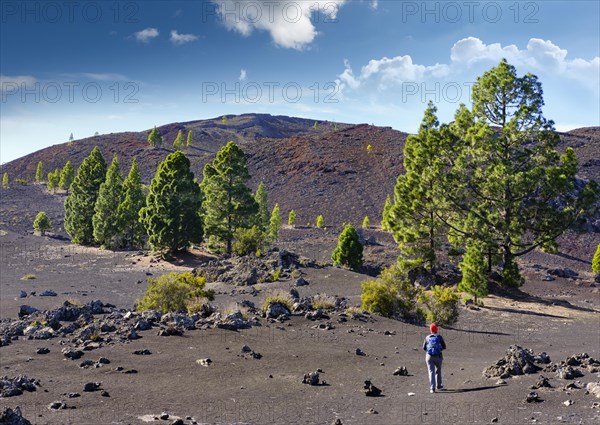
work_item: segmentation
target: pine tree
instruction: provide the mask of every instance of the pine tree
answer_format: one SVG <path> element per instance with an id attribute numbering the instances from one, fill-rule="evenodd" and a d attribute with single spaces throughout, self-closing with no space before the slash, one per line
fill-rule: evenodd
<path id="1" fill-rule="evenodd" d="M 488 274 L 487 274 L 483 248 L 480 244 L 473 243 L 468 246 L 462 262 L 459 265 L 462 272 L 462 279 L 457 287 L 459 291 L 468 293 L 474 296 L 474 300 L 477 305 L 478 298 L 487 296 L 488 292 Z"/>
<path id="2" fill-rule="evenodd" d="M 40 160 L 37 165 L 35 177 L 35 182 L 40 185 L 44 178 L 44 169 L 42 161 Z"/>
<path id="3" fill-rule="evenodd" d="M 68 195 L 70 187 L 73 181 L 75 176 L 71 163 L 70 159 L 60 172 L 59 189 L 66 190 L 67 195 Z"/>
<path id="4" fill-rule="evenodd" d="M 296 213 L 294 210 L 290 210 L 289 214 L 288 215 L 288 225 L 293 226 L 294 226 L 296 219 Z"/>
<path id="5" fill-rule="evenodd" d="M 94 214 L 94 209 L 101 183 L 104 182 L 106 175 L 106 163 L 98 147 L 94 147 L 89 156 L 85 158 L 79 168 L 71 186 L 71 193 L 65 200 L 65 215 L 64 226 L 66 231 L 71 237 L 73 242 L 79 244 L 91 244 L 93 241 L 93 231 L 92 218 Z"/>
<path id="6" fill-rule="evenodd" d="M 592 262 L 592 271 L 595 273 L 600 273 L 600 244 L 599 244 L 594 255 Z"/>
<path id="7" fill-rule="evenodd" d="M 73 142 L 74 141 L 74 137 L 73 133 L 70 133 L 69 140 L 68 138 L 69 142 Z"/>
<path id="8" fill-rule="evenodd" d="M 389 218 L 389 212 L 392 207 L 391 198 L 390 200 L 390 195 L 387 195 L 382 214 L 381 227 L 382 231 L 388 231 L 390 230 L 387 224 L 387 222 Z"/>
<path id="9" fill-rule="evenodd" d="M 316 219 L 316 227 L 320 229 L 324 227 L 324 220 L 323 215 L 318 215 Z"/>
<path id="10" fill-rule="evenodd" d="M 47 190 L 52 190 L 53 193 L 55 193 L 58 187 L 60 179 L 59 173 L 60 173 L 58 169 L 55 169 L 55 170 L 47 174 Z"/>
<path id="11" fill-rule="evenodd" d="M 33 229 L 40 232 L 42 236 L 45 236 L 46 231 L 53 228 L 50 220 L 46 213 L 42 211 L 37 214 L 35 219 L 33 223 Z"/>
<path id="12" fill-rule="evenodd" d="M 203 204 L 205 231 L 207 235 L 213 235 L 226 244 L 227 253 L 231 254 L 231 244 L 234 233 L 238 228 L 250 228 L 258 210 L 258 206 L 252 195 L 251 191 L 246 184 L 250 178 L 247 167 L 244 152 L 234 143 L 230 142 L 218 152 L 215 159 L 204 167 L 204 178 L 202 184 L 205 196 Z"/>
<path id="13" fill-rule="evenodd" d="M 148 136 L 148 143 L 153 147 L 158 147 L 162 146 L 163 142 L 162 136 L 159 133 L 156 127 L 156 125 L 151 131 Z"/>
<path id="14" fill-rule="evenodd" d="M 523 283 L 515 259 L 539 247 L 546 248 L 556 244 L 556 238 L 586 215 L 598 198 L 598 186 L 592 181 L 578 191 L 574 191 L 577 162 L 573 149 L 569 148 L 561 155 L 555 150 L 560 139 L 551 122 L 543 117 L 542 108 L 544 104 L 541 84 L 533 74 L 517 77 L 515 68 L 502 59 L 498 66 L 478 77 L 473 87 L 473 109 L 471 113 L 462 105 L 452 125 L 448 137 L 458 139 L 462 148 L 458 153 L 450 176 L 455 190 L 446 190 L 456 213 L 451 222 L 454 234 L 453 243 L 468 244 L 470 239 L 481 242 L 491 257 L 498 256 L 504 285 L 517 286 Z"/>
<path id="15" fill-rule="evenodd" d="M 437 261 L 436 252 L 445 240 L 447 230 L 444 221 L 440 218 L 447 210 L 445 202 L 444 181 L 450 161 L 448 157 L 449 148 L 444 143 L 453 141 L 442 137 L 443 132 L 436 117 L 437 108 L 430 102 L 426 110 L 417 135 L 410 135 L 405 144 L 403 161 L 405 172 L 398 176 L 394 192 L 394 204 L 388 209 L 386 226 L 391 231 L 404 259 L 419 260 L 434 274 Z"/>
<path id="16" fill-rule="evenodd" d="M 9 187 L 9 176 L 7 172 L 5 172 L 3 173 L 2 182 L 2 186 L 4 189 L 8 189 Z"/>
<path id="17" fill-rule="evenodd" d="M 190 243 L 201 243 L 203 235 L 202 221 L 200 213 L 201 199 L 200 187 L 194 179 L 194 175 L 190 170 L 190 160 L 180 151 L 175 151 L 159 164 L 155 175 L 151 182 L 145 205 L 140 211 L 139 215 L 148 235 L 150 245 L 154 251 L 162 252 L 168 254 L 186 249 Z"/>
<path id="18" fill-rule="evenodd" d="M 268 194 L 266 190 L 263 182 L 261 182 L 258 187 L 255 193 L 254 198 L 258 206 L 257 219 L 257 224 L 259 228 L 264 231 L 269 227 L 269 223 L 268 198 Z"/>
<path id="19" fill-rule="evenodd" d="M 134 248 L 142 246 L 142 240 L 144 233 L 144 227 L 139 218 L 139 213 L 141 209 L 145 204 L 141 180 L 137 165 L 137 160 L 134 158 L 128 176 L 123 183 L 123 200 L 119 205 L 117 211 L 119 228 L 123 238 L 123 242 L 126 246 Z"/>
<path id="20" fill-rule="evenodd" d="M 189 148 L 190 147 L 193 145 L 193 135 L 192 130 L 189 130 L 187 135 L 187 139 L 186 144 Z"/>
<path id="21" fill-rule="evenodd" d="M 366 215 L 363 220 L 362 227 L 364 229 L 366 229 L 370 227 L 370 221 L 368 216 Z"/>
<path id="22" fill-rule="evenodd" d="M 173 143 L 173 147 L 177 150 L 179 150 L 183 148 L 184 146 L 184 139 L 182 134 L 182 130 L 179 130 L 179 131 Z"/>
<path id="23" fill-rule="evenodd" d="M 104 247 L 111 249 L 117 247 L 120 241 L 118 239 L 120 235 L 118 223 L 118 207 L 122 201 L 123 195 L 123 177 L 120 171 L 120 166 L 116 153 L 107 171 L 105 181 L 101 183 L 94 209 L 94 214 L 92 218 L 93 231 L 93 235 L 95 242 Z"/>
<path id="24" fill-rule="evenodd" d="M 279 232 L 281 228 L 282 220 L 278 203 L 276 203 L 272 211 L 269 222 L 269 237 L 271 241 L 277 241 L 279 236 Z"/>
<path id="25" fill-rule="evenodd" d="M 362 267 L 363 261 L 363 247 L 361 243 L 357 232 L 352 225 L 347 224 L 339 236 L 337 246 L 331 255 L 334 265 L 340 265 L 349 267 L 352 270 L 357 271 Z"/>

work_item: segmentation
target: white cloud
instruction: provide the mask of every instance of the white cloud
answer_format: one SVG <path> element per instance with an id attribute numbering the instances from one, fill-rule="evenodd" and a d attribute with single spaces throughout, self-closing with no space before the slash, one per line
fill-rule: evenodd
<path id="1" fill-rule="evenodd" d="M 247 73 L 245 69 L 242 69 L 240 70 L 239 81 L 245 81 L 247 77 Z"/>
<path id="2" fill-rule="evenodd" d="M 10 91 L 9 92 L 23 88 L 34 85 L 37 81 L 36 77 L 24 75 L 16 76 L 11 76 L 0 74 L 0 92 Z"/>
<path id="3" fill-rule="evenodd" d="M 88 78 L 92 80 L 101 81 L 125 81 L 129 79 L 125 76 L 118 73 L 82 73 L 81 76 Z"/>
<path id="4" fill-rule="evenodd" d="M 371 7 L 373 9 L 377 9 L 379 4 L 379 1 L 377 0 L 371 0 L 370 8 Z"/>
<path id="5" fill-rule="evenodd" d="M 179 45 L 194 41 L 198 39 L 198 36 L 197 36 L 193 34 L 179 34 L 176 30 L 172 30 L 170 34 L 170 41 L 174 44 Z"/>
<path id="6" fill-rule="evenodd" d="M 159 35 L 159 31 L 155 28 L 147 28 L 143 30 L 135 33 L 134 32 L 133 36 L 136 40 L 140 42 L 147 43 L 158 36 Z"/>
<path id="7" fill-rule="evenodd" d="M 212 0 L 216 7 L 218 15 L 228 29 L 235 31 L 246 37 L 251 35 L 254 30 L 265 31 L 269 32 L 273 41 L 277 46 L 301 50 L 312 43 L 318 34 L 311 18 L 316 13 L 321 14 L 320 20 L 335 21 L 339 9 L 347 0 L 316 0 L 306 1 L 284 0 L 275 1 L 265 0 Z"/>
<path id="8" fill-rule="evenodd" d="M 525 72 L 543 73 L 578 80 L 596 89 L 600 89 L 600 58 L 596 57 L 590 60 L 579 58 L 567 59 L 568 51 L 547 40 L 533 38 L 529 40 L 525 49 L 520 49 L 515 45 L 503 46 L 499 43 L 487 44 L 475 37 L 469 37 L 457 41 L 450 50 L 450 62 L 446 64 L 425 65 L 414 63 L 411 56 L 407 55 L 390 58 L 372 59 L 361 69 L 360 75 L 355 76 L 348 62 L 344 62 L 345 70 L 337 77 L 336 81 L 341 91 L 347 88 L 355 89 L 370 81 L 374 81 L 382 89 L 405 82 L 422 82 L 433 78 L 437 80 L 452 76 L 456 78 L 464 76 L 466 71 L 474 65 L 484 63 L 493 66 L 503 58 Z"/>
<path id="9" fill-rule="evenodd" d="M 476 37 L 469 37 L 460 40 L 453 45 L 450 57 L 454 65 L 466 64 L 468 66 L 482 62 L 497 62 L 504 58 L 510 63 L 525 70 L 534 72 L 541 71 L 581 81 L 598 88 L 600 81 L 600 58 L 596 56 L 590 60 L 580 58 L 568 59 L 568 51 L 556 45 L 552 41 L 535 38 L 529 40 L 525 49 L 520 49 L 514 45 L 509 45 L 502 47 L 500 43 L 486 44 Z"/>

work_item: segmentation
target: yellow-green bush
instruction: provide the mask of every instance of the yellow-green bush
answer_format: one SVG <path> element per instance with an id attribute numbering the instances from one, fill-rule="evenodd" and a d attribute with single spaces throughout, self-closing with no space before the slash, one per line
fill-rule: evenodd
<path id="1" fill-rule="evenodd" d="M 440 285 L 436 285 L 429 291 L 422 293 L 419 297 L 419 301 L 424 305 L 426 312 L 426 317 L 427 321 L 434 322 L 438 324 L 444 324 L 449 325 L 455 323 L 459 316 L 458 303 L 460 298 L 459 294 L 454 288 L 448 287 L 444 287 Z"/>
<path id="2" fill-rule="evenodd" d="M 151 310 L 157 310 L 164 314 L 170 312 L 183 312 L 187 311 L 188 303 L 195 305 L 191 301 L 197 298 L 205 298 L 209 300 L 214 300 L 214 292 L 211 290 L 204 290 L 205 282 L 204 278 L 196 276 L 190 272 L 180 273 L 172 272 L 161 276 L 157 279 L 153 278 L 148 279 L 148 288 L 143 298 L 139 300 L 136 307 L 138 311 Z"/>
<path id="3" fill-rule="evenodd" d="M 253 253 L 260 252 L 260 250 L 265 244 L 268 235 L 256 226 L 254 226 L 249 229 L 243 228 L 237 229 L 234 234 L 234 241 L 232 247 L 233 251 L 236 255 L 243 256 Z"/>
<path id="4" fill-rule="evenodd" d="M 415 287 L 407 280 L 404 272 L 396 265 L 384 270 L 377 279 L 367 281 L 362 283 L 362 289 L 361 300 L 363 309 L 372 313 L 377 313 L 387 317 L 399 315 L 406 317 L 416 312 L 416 304 L 419 293 L 419 289 Z"/>

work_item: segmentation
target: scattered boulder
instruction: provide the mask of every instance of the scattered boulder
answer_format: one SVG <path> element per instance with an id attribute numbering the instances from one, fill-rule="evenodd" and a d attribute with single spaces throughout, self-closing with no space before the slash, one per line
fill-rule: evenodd
<path id="1" fill-rule="evenodd" d="M 31 422 L 22 416 L 22 413 L 20 407 L 16 407 L 14 410 L 8 407 L 3 409 L 0 415 L 0 424 L 11 425 L 31 425 Z"/>
<path id="2" fill-rule="evenodd" d="M 371 383 L 371 381 L 367 380 L 365 381 L 364 382 L 363 391 L 366 396 L 371 397 L 376 397 L 381 396 L 382 391 Z"/>
<path id="3" fill-rule="evenodd" d="M 586 389 L 588 393 L 594 395 L 598 398 L 600 398 L 600 382 L 591 382 L 586 385 Z"/>
<path id="4" fill-rule="evenodd" d="M 44 297 L 53 297 L 57 296 L 57 293 L 54 291 L 50 290 L 46 290 L 39 294 L 39 296 Z"/>
<path id="5" fill-rule="evenodd" d="M 39 386 L 39 381 L 33 378 L 29 378 L 25 375 L 20 375 L 12 378 L 8 378 L 7 376 L 0 378 L 0 397 L 11 397 L 21 395 L 25 391 L 31 392 L 36 391 L 36 387 Z"/>
<path id="6" fill-rule="evenodd" d="M 566 366 L 564 367 L 559 367 L 557 370 L 557 376 L 561 379 L 567 380 L 571 380 L 583 376 L 583 373 L 578 369 L 571 366 Z"/>
<path id="7" fill-rule="evenodd" d="M 305 286 L 309 285 L 309 282 L 305 280 L 302 276 L 300 276 L 294 281 L 294 285 L 297 287 Z"/>
<path id="8" fill-rule="evenodd" d="M 526 400 L 527 403 L 537 402 L 541 402 L 543 401 L 539 396 L 537 392 L 533 391 L 527 395 Z"/>
<path id="9" fill-rule="evenodd" d="M 235 330 L 242 329 L 250 327 L 249 321 L 245 320 L 243 315 L 239 310 L 229 314 L 222 319 L 216 323 L 216 327 L 224 329 Z"/>
<path id="10" fill-rule="evenodd" d="M 63 401 L 53 401 L 55 402 L 51 402 L 48 406 L 48 409 L 53 410 L 59 410 L 66 409 L 68 408 L 66 403 Z"/>
<path id="11" fill-rule="evenodd" d="M 101 383 L 97 382 L 89 382 L 84 385 L 83 391 L 86 392 L 93 392 L 99 390 L 101 386 Z"/>
<path id="12" fill-rule="evenodd" d="M 266 310 L 266 316 L 272 318 L 287 317 L 290 315 L 290 311 L 283 305 L 279 303 L 273 303 L 269 304 Z"/>
<path id="13" fill-rule="evenodd" d="M 200 359 L 196 360 L 196 363 L 200 365 L 205 367 L 209 367 L 212 362 L 213 361 L 209 358 L 204 358 L 206 359 Z"/>
<path id="14" fill-rule="evenodd" d="M 19 310 L 18 317 L 21 318 L 31 315 L 40 311 L 36 308 L 28 305 L 21 305 Z"/>
<path id="15" fill-rule="evenodd" d="M 320 384 L 320 374 L 317 372 L 312 372 L 304 374 L 302 382 L 303 384 L 307 384 L 312 386 L 316 386 Z"/>
<path id="16" fill-rule="evenodd" d="M 554 268 L 549 270 L 546 272 L 550 275 L 562 278 L 574 278 L 580 275 L 575 271 L 571 269 L 567 268 Z"/>
<path id="17" fill-rule="evenodd" d="M 542 375 L 541 374 L 539 379 L 535 384 L 530 387 L 532 389 L 549 388 L 553 388 L 553 387 L 550 383 L 548 378 L 547 378 Z"/>
<path id="18" fill-rule="evenodd" d="M 51 351 L 46 347 L 41 347 L 36 350 L 36 354 L 44 355 L 49 353 Z"/>
<path id="19" fill-rule="evenodd" d="M 408 376 L 408 372 L 406 367 L 402 366 L 402 367 L 397 368 L 393 373 L 394 376 Z"/>
<path id="20" fill-rule="evenodd" d="M 366 355 L 360 348 L 356 348 L 355 353 L 356 355 L 361 356 L 366 356 Z"/>
<path id="21" fill-rule="evenodd" d="M 484 376 L 489 378 L 496 377 L 504 379 L 514 375 L 521 375 L 535 373 L 542 368 L 536 364 L 536 358 L 534 354 L 531 350 L 525 349 L 517 345 L 511 345 L 507 351 L 505 356 L 494 363 L 483 371 Z"/>
<path id="22" fill-rule="evenodd" d="M 27 296 L 27 292 L 23 290 L 20 290 L 19 294 L 19 298 L 26 298 Z"/>
<path id="23" fill-rule="evenodd" d="M 65 357 L 72 360 L 76 360 L 80 358 L 84 355 L 84 352 L 80 350 L 71 348 L 70 347 L 66 347 L 61 350 L 61 351 Z"/>
<path id="24" fill-rule="evenodd" d="M 135 355 L 151 355 L 152 353 L 148 349 L 144 349 L 142 350 L 136 350 L 132 353 Z"/>

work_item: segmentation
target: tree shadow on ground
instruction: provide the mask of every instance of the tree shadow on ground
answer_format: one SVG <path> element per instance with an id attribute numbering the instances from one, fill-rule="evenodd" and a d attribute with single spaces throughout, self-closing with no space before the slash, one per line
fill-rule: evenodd
<path id="1" fill-rule="evenodd" d="M 470 329 L 462 329 L 447 325 L 444 325 L 444 329 L 451 330 L 459 332 L 463 332 L 467 333 L 492 335 L 505 336 L 512 336 L 512 334 L 503 332 L 489 331 L 481 331 Z"/>
<path id="2" fill-rule="evenodd" d="M 576 257 L 569 254 L 564 253 L 560 252 L 555 252 L 554 255 L 567 259 L 580 262 L 589 265 L 591 265 L 591 261 Z"/>
<path id="3" fill-rule="evenodd" d="M 532 295 L 525 292 L 518 288 L 509 288 L 502 286 L 497 283 L 490 284 L 490 293 L 510 300 L 522 302 L 529 302 L 551 307 L 552 306 L 557 306 L 581 312 L 594 313 L 600 313 L 600 310 L 592 308 L 577 306 L 572 304 L 568 301 L 560 299 L 546 299 L 539 296 Z M 552 315 L 544 313 L 538 313 L 524 310 L 505 308 L 496 308 L 484 306 L 483 308 L 499 311 L 503 311 L 515 313 L 526 314 L 548 317 L 559 318 L 564 318 L 566 317 Z"/>

